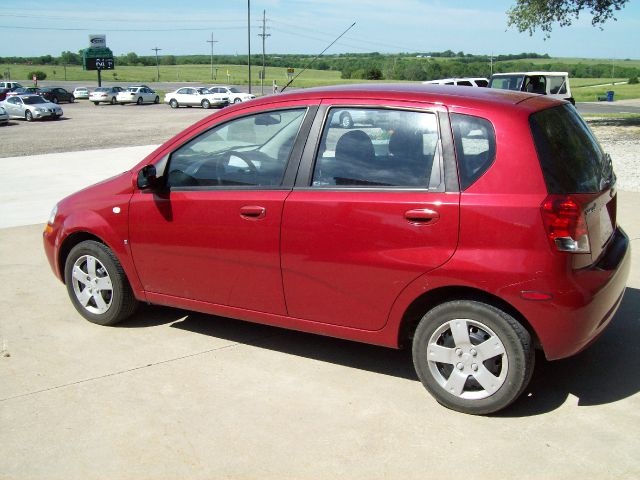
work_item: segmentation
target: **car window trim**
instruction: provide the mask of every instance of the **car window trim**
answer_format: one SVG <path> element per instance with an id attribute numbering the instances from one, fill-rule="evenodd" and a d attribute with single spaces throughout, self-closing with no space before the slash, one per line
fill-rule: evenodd
<path id="1" fill-rule="evenodd" d="M 307 191 L 381 192 L 415 192 L 432 193 L 455 192 L 459 191 L 452 135 L 447 111 L 442 111 L 427 105 L 423 107 L 394 105 L 386 103 L 381 105 L 349 103 L 340 104 L 335 103 L 320 105 L 310 132 L 308 144 L 303 153 L 299 170 L 295 183 L 294 190 Z M 442 174 L 440 185 L 436 187 L 394 186 L 353 186 L 349 187 L 337 186 L 311 186 L 312 180 L 322 133 L 327 126 L 330 109 L 348 109 L 350 108 L 381 110 L 401 110 L 410 112 L 435 114 L 439 132 L 439 158 Z"/>
<path id="2" fill-rule="evenodd" d="M 293 188 L 300 161 L 300 157 L 304 148 L 308 134 L 317 111 L 319 105 L 295 105 L 293 106 L 281 106 L 266 110 L 254 110 L 228 119 L 220 123 L 213 124 L 193 137 L 186 139 L 177 146 L 168 154 L 162 157 L 167 157 L 162 173 L 163 181 L 166 182 L 166 172 L 170 166 L 173 154 L 179 149 L 215 128 L 219 128 L 230 122 L 256 115 L 293 110 L 305 110 L 304 117 L 297 132 L 295 140 L 286 164 L 281 184 L 276 186 L 262 186 L 258 185 L 240 186 L 227 185 L 217 186 L 176 186 L 172 187 L 165 184 L 164 190 L 169 192 L 188 191 L 210 191 L 243 190 L 261 191 L 272 190 L 289 190 Z"/>

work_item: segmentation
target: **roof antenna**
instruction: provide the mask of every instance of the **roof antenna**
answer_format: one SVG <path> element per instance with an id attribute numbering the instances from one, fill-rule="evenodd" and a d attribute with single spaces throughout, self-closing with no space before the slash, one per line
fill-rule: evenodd
<path id="1" fill-rule="evenodd" d="M 305 71 L 319 58 L 334 44 L 343 36 L 354 26 L 355 26 L 356 22 L 354 22 L 341 34 L 332 42 L 319 54 L 314 58 L 296 75 L 281 89 L 281 93 L 300 75 Z"/>

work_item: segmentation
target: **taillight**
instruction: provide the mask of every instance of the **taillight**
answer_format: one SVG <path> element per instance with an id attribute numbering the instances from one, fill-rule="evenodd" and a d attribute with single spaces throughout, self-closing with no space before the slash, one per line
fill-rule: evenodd
<path id="1" fill-rule="evenodd" d="M 590 253 L 590 244 L 587 225 L 583 209 L 581 205 L 571 195 L 548 195 L 541 206 L 543 220 L 548 238 L 558 251 L 578 253 Z"/>

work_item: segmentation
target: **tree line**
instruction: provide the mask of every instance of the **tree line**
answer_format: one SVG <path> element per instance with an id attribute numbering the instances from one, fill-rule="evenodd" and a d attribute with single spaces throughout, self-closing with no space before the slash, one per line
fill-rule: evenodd
<path id="1" fill-rule="evenodd" d="M 606 78 L 611 76 L 613 66 L 609 63 L 592 64 L 584 63 L 564 63 L 560 61 L 553 61 L 548 54 L 540 54 L 529 52 L 517 54 L 489 56 L 468 54 L 448 50 L 441 52 L 390 54 L 372 53 L 349 53 L 324 56 L 310 66 L 315 69 L 339 71 L 343 79 L 398 80 L 421 81 L 451 77 L 488 77 L 492 72 L 527 71 L 537 70 L 550 71 L 568 71 L 570 76 L 580 78 Z M 82 50 L 77 53 L 65 51 L 58 57 L 47 55 L 35 57 L 0 57 L 0 63 L 11 64 L 55 65 L 82 65 Z M 290 67 L 298 69 L 306 67 L 313 59 L 314 55 L 288 55 L 268 55 L 265 61 L 266 66 L 275 67 Z M 161 65 L 176 65 L 209 64 L 211 60 L 210 55 L 161 55 L 158 60 Z M 131 52 L 115 57 L 116 66 L 156 66 L 156 57 L 152 55 L 145 56 Z M 239 55 L 214 55 L 213 62 L 217 65 L 247 65 L 247 56 Z M 640 76 L 640 68 L 621 65 L 619 61 L 614 68 L 616 77 L 627 78 Z M 252 65 L 262 65 L 262 55 L 254 55 L 252 59 Z M 532 63 L 530 59 L 549 59 L 548 63 Z"/>

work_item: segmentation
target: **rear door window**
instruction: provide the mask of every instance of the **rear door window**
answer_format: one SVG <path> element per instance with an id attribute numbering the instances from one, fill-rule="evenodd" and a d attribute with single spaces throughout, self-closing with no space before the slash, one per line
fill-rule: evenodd
<path id="1" fill-rule="evenodd" d="M 549 193 L 556 194 L 579 193 L 597 193 L 614 181 L 610 162 L 593 134 L 572 105 L 563 105 L 531 114 L 530 125 L 546 185 Z"/>
<path id="2" fill-rule="evenodd" d="M 452 114 L 451 119 L 453 130 L 461 189 L 465 190 L 486 172 L 494 161 L 496 148 L 495 133 L 493 126 L 487 119 L 468 115 Z"/>
<path id="3" fill-rule="evenodd" d="M 400 110 L 344 107 L 330 109 L 316 156 L 312 182 L 313 187 L 379 188 L 392 187 L 435 188 L 441 185 L 441 158 L 437 117 L 435 113 Z M 350 120 L 345 123 L 346 115 Z"/>

